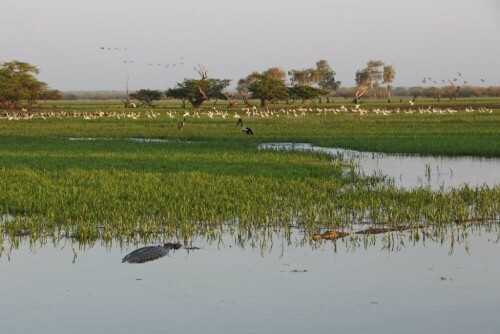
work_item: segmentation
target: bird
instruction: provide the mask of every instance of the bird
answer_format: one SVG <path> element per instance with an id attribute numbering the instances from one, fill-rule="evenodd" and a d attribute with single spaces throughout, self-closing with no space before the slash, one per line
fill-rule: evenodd
<path id="1" fill-rule="evenodd" d="M 183 132 L 184 126 L 185 118 L 183 118 L 183 121 L 179 122 L 178 125 L 178 129 L 182 132 Z"/>
<path id="2" fill-rule="evenodd" d="M 241 130 L 247 135 L 253 135 L 253 131 L 248 127 L 246 127 Z"/>
<path id="3" fill-rule="evenodd" d="M 239 124 L 242 128 L 243 124 L 242 119 L 243 118 L 239 117 L 237 123 L 236 124 L 236 128 Z"/>
<path id="4" fill-rule="evenodd" d="M 484 82 L 485 82 L 485 80 L 481 78 L 481 81 Z"/>
<path id="5" fill-rule="evenodd" d="M 410 105 L 413 106 L 415 103 L 415 101 L 409 100 Z"/>

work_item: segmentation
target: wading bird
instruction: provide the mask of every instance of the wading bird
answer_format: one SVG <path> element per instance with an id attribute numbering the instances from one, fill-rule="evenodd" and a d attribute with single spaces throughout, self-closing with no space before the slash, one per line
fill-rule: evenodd
<path id="1" fill-rule="evenodd" d="M 246 127 L 241 130 L 247 135 L 253 135 L 253 131 L 248 127 Z"/>
<path id="2" fill-rule="evenodd" d="M 178 128 L 182 133 L 183 131 L 185 122 L 185 118 L 183 118 L 183 121 L 179 122 L 178 124 Z"/>

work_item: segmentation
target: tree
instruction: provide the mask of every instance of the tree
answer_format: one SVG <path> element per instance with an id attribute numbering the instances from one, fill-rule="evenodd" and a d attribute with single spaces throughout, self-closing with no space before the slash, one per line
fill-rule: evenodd
<path id="1" fill-rule="evenodd" d="M 317 83 L 318 81 L 318 74 L 316 70 L 312 68 L 306 68 L 308 69 L 296 70 L 290 70 L 288 73 L 290 76 L 291 85 L 294 86 L 305 86 L 303 85 L 311 86 Z"/>
<path id="2" fill-rule="evenodd" d="M 366 70 L 367 70 L 370 76 L 371 82 L 371 87 L 374 88 L 373 93 L 373 97 L 375 97 L 377 91 L 380 86 L 380 80 L 382 80 L 383 74 L 382 70 L 382 66 L 384 66 L 383 62 L 379 60 L 373 61 L 375 60 L 371 60 L 367 62 Z"/>
<path id="3" fill-rule="evenodd" d="M 385 65 L 383 69 L 383 83 L 386 84 L 387 88 L 388 96 L 388 103 L 392 102 L 391 101 L 392 85 L 392 81 L 393 83 L 395 76 L 395 72 L 396 74 L 394 67 L 391 65 Z"/>
<path id="4" fill-rule="evenodd" d="M 261 107 L 265 107 L 269 101 L 278 100 L 286 100 L 289 96 L 286 89 L 285 83 L 281 80 L 266 76 L 262 74 L 258 74 L 255 78 L 248 86 L 248 91 L 252 92 L 252 97 L 260 99 Z"/>
<path id="5" fill-rule="evenodd" d="M 169 88 L 165 94 L 170 97 L 183 100 L 183 101 L 187 100 L 192 104 L 193 108 L 200 108 L 203 102 L 211 99 L 212 98 L 226 98 L 222 92 L 230 84 L 230 80 L 226 79 L 184 79 L 183 83 L 179 83 L 173 88 Z"/>
<path id="6" fill-rule="evenodd" d="M 150 107 L 154 107 L 153 102 L 161 99 L 162 93 L 162 92 L 158 90 L 142 89 L 138 91 L 131 94 L 130 93 L 130 97 L 139 101 L 140 102 L 140 106 L 144 106 L 145 105 Z"/>
<path id="7" fill-rule="evenodd" d="M 249 100 L 250 95 L 254 98 L 260 98 L 261 106 L 265 106 L 270 101 L 281 100 L 285 100 L 289 97 L 285 85 L 286 75 L 282 69 L 275 67 L 273 67 L 266 70 L 261 73 L 253 72 L 245 78 L 238 81 L 237 91 L 242 97 L 246 105 L 249 105 L 248 98 Z"/>
<path id="8" fill-rule="evenodd" d="M 308 100 L 322 96 L 328 94 L 328 91 L 324 90 L 318 88 L 305 85 L 300 85 L 302 86 L 296 86 L 288 87 L 287 90 L 291 98 L 295 100 L 295 99 L 299 98 L 302 100 L 301 105 L 303 105 L 306 100 Z"/>
<path id="9" fill-rule="evenodd" d="M 0 65 L 0 106 L 5 109 L 19 109 L 23 101 L 26 107 L 32 107 L 36 104 L 38 100 L 47 98 L 48 96 L 56 97 L 55 90 L 50 91 L 47 84 L 36 79 L 34 75 L 39 74 L 39 69 L 35 66 L 28 63 L 15 60 L 16 61 L 5 62 Z"/>
<path id="10" fill-rule="evenodd" d="M 260 74 L 257 72 L 253 72 L 245 78 L 241 79 L 238 81 L 236 89 L 238 94 L 240 95 L 244 102 L 246 106 L 250 106 L 249 99 L 250 92 L 248 89 L 249 85 L 251 85 L 254 81 L 258 80 Z"/>
<path id="11" fill-rule="evenodd" d="M 264 76 L 275 79 L 285 82 L 286 78 L 286 73 L 280 68 L 276 67 L 272 67 L 261 73 L 264 75 Z"/>
<path id="12" fill-rule="evenodd" d="M 365 68 L 366 69 L 358 70 L 356 73 L 355 77 L 356 87 L 357 89 L 355 94 L 354 103 L 358 104 L 358 102 L 359 98 L 363 96 L 368 90 L 371 85 L 372 81 L 371 80 L 371 76 L 369 70 Z"/>
<path id="13" fill-rule="evenodd" d="M 335 91 L 340 87 L 341 83 L 340 81 L 336 81 L 335 78 L 336 73 L 332 69 L 326 60 L 319 60 L 316 64 L 316 68 L 318 83 L 318 87 L 323 90 L 327 91 L 327 94 L 332 94 Z M 329 103 L 329 95 L 327 97 L 327 103 Z"/>

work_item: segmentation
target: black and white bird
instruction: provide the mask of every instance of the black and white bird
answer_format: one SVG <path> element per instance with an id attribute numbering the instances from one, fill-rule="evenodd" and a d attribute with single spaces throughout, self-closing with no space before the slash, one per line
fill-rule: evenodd
<path id="1" fill-rule="evenodd" d="M 248 127 L 246 127 L 241 130 L 247 135 L 253 135 L 253 131 Z"/>
<path id="2" fill-rule="evenodd" d="M 185 120 L 185 118 L 183 118 L 183 121 L 179 122 L 178 125 L 178 129 L 182 132 L 183 132 Z"/>

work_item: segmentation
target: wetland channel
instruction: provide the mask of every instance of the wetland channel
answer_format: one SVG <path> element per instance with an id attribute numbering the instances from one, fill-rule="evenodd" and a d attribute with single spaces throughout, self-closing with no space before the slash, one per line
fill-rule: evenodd
<path id="1" fill-rule="evenodd" d="M 357 151 L 338 148 L 320 147 L 305 143 L 267 143 L 259 145 L 260 149 L 292 150 L 318 152 L 324 153 L 334 156 L 341 156 L 347 160 L 354 160 L 357 164 L 358 171 L 366 175 L 384 175 L 393 180 L 395 185 L 399 187 L 408 188 L 427 186 L 434 190 L 439 190 L 442 186 L 446 189 L 456 187 L 467 184 L 473 187 L 485 185 L 491 186 L 500 185 L 500 158 L 459 157 L 427 156 L 400 154 L 393 154 Z"/>

